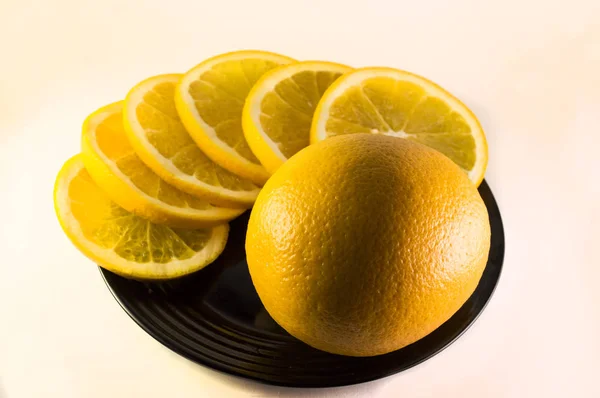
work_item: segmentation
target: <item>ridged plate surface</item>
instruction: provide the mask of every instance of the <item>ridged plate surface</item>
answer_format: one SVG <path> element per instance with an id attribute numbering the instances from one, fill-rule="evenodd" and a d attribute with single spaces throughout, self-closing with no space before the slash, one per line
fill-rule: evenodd
<path id="1" fill-rule="evenodd" d="M 172 350 L 195 362 L 221 371 L 271 384 L 302 387 L 339 386 L 364 382 L 387 376 L 407 369 L 435 355 L 459 337 L 476 319 L 490 299 L 500 276 L 504 253 L 504 232 L 498 207 L 485 180 L 479 190 L 488 209 L 492 230 L 492 240 L 490 256 L 482 278 L 475 292 L 453 317 L 426 337 L 400 350 L 381 356 L 365 358 L 344 357 L 319 351 L 304 344 L 291 336 L 276 324 L 263 307 L 253 287 L 245 259 L 244 242 L 249 211 L 232 223 L 229 241 L 223 254 L 215 263 L 192 275 L 175 281 L 158 283 L 143 283 L 123 278 L 102 269 L 102 275 L 115 298 L 136 323 L 157 340 Z"/>

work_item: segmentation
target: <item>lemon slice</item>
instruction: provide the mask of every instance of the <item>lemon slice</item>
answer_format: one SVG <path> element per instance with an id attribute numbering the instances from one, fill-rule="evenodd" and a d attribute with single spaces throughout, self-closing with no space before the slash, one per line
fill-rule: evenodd
<path id="1" fill-rule="evenodd" d="M 167 183 L 142 162 L 130 145 L 123 127 L 123 102 L 117 102 L 102 108 L 90 115 L 84 122 L 82 136 L 82 156 L 87 170 L 97 185 L 106 192 L 108 196 L 120 206 L 127 210 L 156 223 L 162 223 L 173 227 L 190 228 L 202 228 L 224 223 L 240 215 L 245 210 L 215 207 L 206 201 L 183 192 Z"/>
<path id="2" fill-rule="evenodd" d="M 240 51 L 216 56 L 201 63 L 185 74 L 177 88 L 175 96 L 178 112 L 184 124 L 200 148 L 213 160 L 223 167 L 238 175 L 249 179 L 259 185 L 264 184 L 270 175 L 252 152 L 244 137 L 241 119 L 244 102 L 252 87 L 264 73 L 276 67 L 294 62 L 293 59 L 277 54 L 259 51 Z"/>
<path id="3" fill-rule="evenodd" d="M 125 100 L 123 115 L 125 129 L 130 142 L 138 156 L 157 174 L 167 182 L 187 193 L 207 200 L 216 205 L 231 207 L 252 207 L 260 188 L 248 180 L 237 176 L 219 166 L 207 157 L 196 145 L 183 125 L 175 109 L 174 94 L 175 88 L 182 75 L 176 74 L 168 74 L 152 77 L 140 83 L 131 90 Z"/>
<path id="4" fill-rule="evenodd" d="M 245 137 L 252 151 L 269 173 L 273 174 L 283 163 L 301 149 L 309 145 L 310 129 L 314 112 L 321 97 L 328 87 L 343 74 L 352 70 L 347 66 L 323 61 L 307 61 L 282 66 L 266 73 L 260 78 L 247 96 L 243 110 L 242 123 Z"/>
<path id="5" fill-rule="evenodd" d="M 488 155 L 487 142 L 481 126 L 474 114 L 459 100 L 434 83 L 420 76 L 404 71 L 388 68 L 364 68 L 348 73 L 333 83 L 323 96 L 316 109 L 311 129 L 311 143 L 317 142 L 336 135 L 354 133 L 365 133 L 382 134 L 404 138 L 424 144 L 437 150 L 451 159 L 465 171 L 473 183 L 479 185 L 483 179 L 487 165 Z"/>
<path id="6" fill-rule="evenodd" d="M 205 229 L 176 229 L 160 224 L 154 224 L 147 220 L 127 211 L 116 204 L 95 184 L 85 168 L 81 155 L 77 155 L 66 162 L 57 176 L 54 193 L 55 210 L 61 226 L 69 238 L 80 251 L 104 268 L 126 277 L 144 279 L 167 279 L 179 277 L 201 269 L 215 260 L 223 250 L 227 240 L 229 228 L 227 224 Z"/>

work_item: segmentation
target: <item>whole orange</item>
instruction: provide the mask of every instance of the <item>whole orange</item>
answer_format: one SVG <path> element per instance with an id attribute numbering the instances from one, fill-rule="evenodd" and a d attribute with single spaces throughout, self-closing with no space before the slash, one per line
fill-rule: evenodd
<path id="1" fill-rule="evenodd" d="M 490 227 L 486 208 L 476 188 L 461 169 L 439 152 L 409 140 L 380 135 L 354 134 L 331 138 L 302 150 L 281 167 L 269 180 L 260 193 L 251 214 L 246 241 L 247 260 L 254 285 L 265 307 L 274 320 L 293 336 L 316 348 L 333 353 L 354 356 L 372 356 L 396 350 L 424 337 L 450 318 L 473 293 L 485 268 L 490 246 Z"/>

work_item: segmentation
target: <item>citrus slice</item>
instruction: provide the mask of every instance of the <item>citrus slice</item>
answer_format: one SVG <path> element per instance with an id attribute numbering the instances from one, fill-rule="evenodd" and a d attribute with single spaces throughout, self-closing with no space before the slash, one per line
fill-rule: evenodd
<path id="1" fill-rule="evenodd" d="M 436 84 L 420 76 L 407 72 L 390 68 L 362 68 L 346 74 L 330 86 L 323 96 L 316 109 L 311 129 L 311 143 L 317 142 L 332 136 L 353 133 L 365 133 L 382 134 L 404 138 L 424 144 L 437 150 L 451 159 L 465 171 L 473 183 L 479 185 L 483 179 L 487 165 L 488 155 L 487 142 L 481 126 L 475 115 L 459 100 Z"/>
<path id="2" fill-rule="evenodd" d="M 120 206 L 127 210 L 156 223 L 162 223 L 173 227 L 190 228 L 202 228 L 224 223 L 240 215 L 245 210 L 216 207 L 205 200 L 197 198 L 178 189 L 167 183 L 142 162 L 129 143 L 123 125 L 123 102 L 117 102 L 102 108 L 90 115 L 83 124 L 82 141 L 82 156 L 87 170 L 97 185 L 106 192 L 108 196 Z"/>
<path id="3" fill-rule="evenodd" d="M 77 155 L 66 162 L 57 176 L 54 193 L 55 210 L 62 228 L 73 243 L 81 252 L 104 268 L 126 277 L 144 279 L 167 279 L 179 277 L 199 270 L 214 261 L 224 249 L 228 236 L 229 226 L 225 224 L 205 229 L 177 229 L 159 224 L 155 224 L 123 209 L 114 202 L 95 184 L 85 168 L 81 155 Z"/>
<path id="4" fill-rule="evenodd" d="M 142 161 L 164 180 L 185 192 L 204 199 L 216 205 L 231 207 L 252 207 L 260 188 L 248 180 L 237 176 L 219 166 L 211 160 L 200 150 L 182 124 L 175 108 L 174 95 L 175 88 L 182 75 L 176 74 L 168 74 L 152 77 L 136 85 L 128 94 L 125 101 L 123 113 L 125 130 L 132 146 Z"/>
<path id="5" fill-rule="evenodd" d="M 216 163 L 236 174 L 249 179 L 259 185 L 264 184 L 270 175 L 252 152 L 244 137 L 241 119 L 244 102 L 252 87 L 264 73 L 276 67 L 294 62 L 293 59 L 277 54 L 259 51 L 239 51 L 216 56 L 201 63 L 185 74 L 177 88 L 175 96 L 178 112 L 184 124 L 200 148 Z"/>
<path id="6" fill-rule="evenodd" d="M 313 115 L 320 98 L 328 87 L 343 74 L 352 70 L 347 66 L 323 61 L 307 61 L 282 66 L 265 73 L 258 81 L 247 96 L 243 110 L 242 123 L 245 137 L 252 151 L 269 173 L 273 174 L 283 163 L 301 149 L 309 145 L 310 129 Z"/>

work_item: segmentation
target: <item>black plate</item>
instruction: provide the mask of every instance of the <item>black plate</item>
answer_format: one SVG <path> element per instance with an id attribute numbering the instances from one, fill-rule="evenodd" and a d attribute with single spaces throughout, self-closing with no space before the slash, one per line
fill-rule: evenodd
<path id="1" fill-rule="evenodd" d="M 175 281 L 156 283 L 143 283 L 126 279 L 102 269 L 103 277 L 115 298 L 136 323 L 157 340 L 174 351 L 193 361 L 221 371 L 271 384 L 301 387 L 319 387 L 347 385 L 369 381 L 403 371 L 435 355 L 454 341 L 475 321 L 490 299 L 500 276 L 504 253 L 504 232 L 498 207 L 487 184 L 483 182 L 479 189 L 489 213 L 492 231 L 491 248 L 488 263 L 476 291 L 452 318 L 426 337 L 400 350 L 376 357 L 356 358 L 330 354 L 312 348 L 292 337 L 274 322 L 262 305 L 253 287 L 245 259 L 244 242 L 249 212 L 232 222 L 229 241 L 224 252 L 214 264 L 194 274 Z"/>

